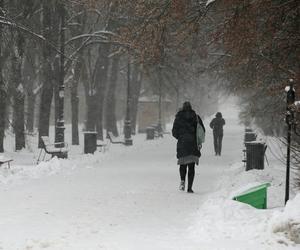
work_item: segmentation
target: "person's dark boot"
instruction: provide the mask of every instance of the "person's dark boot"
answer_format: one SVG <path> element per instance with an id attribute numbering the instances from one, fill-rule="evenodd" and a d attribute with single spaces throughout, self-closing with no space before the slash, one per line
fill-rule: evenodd
<path id="1" fill-rule="evenodd" d="M 185 181 L 181 181 L 180 183 L 179 190 L 184 191 L 185 189 Z"/>
<path id="2" fill-rule="evenodd" d="M 188 185 L 187 192 L 190 193 L 194 193 L 192 189 L 194 178 L 194 172 L 190 173 L 190 172 L 189 170 L 188 179 Z"/>

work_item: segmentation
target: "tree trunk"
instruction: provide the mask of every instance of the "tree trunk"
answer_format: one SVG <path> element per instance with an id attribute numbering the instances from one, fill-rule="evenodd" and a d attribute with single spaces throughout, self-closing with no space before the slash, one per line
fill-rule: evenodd
<path id="1" fill-rule="evenodd" d="M 36 81 L 35 63 L 35 59 L 31 60 L 32 56 L 33 58 L 36 57 L 31 55 L 36 52 L 34 51 L 36 50 L 28 50 L 30 51 L 26 54 L 25 63 L 24 61 L 23 77 L 24 85 L 26 89 L 27 100 L 26 121 L 26 129 L 28 132 L 33 133 L 34 129 L 34 121 L 35 105 L 35 101 L 34 84 Z"/>
<path id="2" fill-rule="evenodd" d="M 112 132 L 115 137 L 119 136 L 118 130 L 117 127 L 116 112 L 115 114 L 116 102 L 115 93 L 118 79 L 119 71 L 119 66 L 120 58 L 119 56 L 115 56 L 112 61 L 111 71 L 110 76 L 108 89 L 107 93 L 106 112 L 106 128 L 107 132 Z"/>
<path id="3" fill-rule="evenodd" d="M 132 86 L 131 84 L 132 89 L 131 94 L 132 92 L 131 113 L 131 118 L 132 130 L 132 134 L 135 134 L 136 132 L 137 119 L 138 105 L 141 87 L 142 79 L 142 74 L 141 65 L 135 65 L 134 70 L 132 76 Z"/>
<path id="4" fill-rule="evenodd" d="M 39 123 L 39 141 L 38 145 L 40 149 L 42 146 L 41 136 L 49 136 L 50 115 L 51 109 L 51 104 L 53 96 L 53 79 L 52 77 L 53 73 L 52 66 L 51 62 L 53 58 L 53 53 L 52 49 L 48 44 L 44 43 L 43 46 L 43 60 L 42 64 L 43 84 L 41 96 L 40 108 Z M 42 3 L 43 11 L 43 32 L 45 39 L 51 41 L 52 34 L 51 29 L 52 25 L 51 24 L 51 1 L 44 0 Z"/>
<path id="5" fill-rule="evenodd" d="M 93 85 L 91 83 L 91 78 L 89 74 L 89 68 L 90 70 L 89 66 L 88 68 L 89 62 L 83 64 L 82 73 L 82 81 L 84 85 L 85 92 L 86 106 L 86 115 L 85 130 L 88 131 L 95 131 L 96 127 L 96 112 L 97 108 L 95 102 L 96 99 L 95 94 L 96 92 Z M 87 60 L 89 61 L 91 60 L 90 53 L 87 53 Z"/>
<path id="6" fill-rule="evenodd" d="M 0 44 L 0 153 L 3 152 L 4 152 L 4 142 L 5 128 L 6 108 L 6 98 L 7 94 L 5 86 L 3 79 L 2 70 L 3 62 L 1 46 Z M 3 9 L 4 5 L 4 1 L 2 0 L 0 0 L 0 14 L 3 14 L 1 10 Z M 2 27 L 4 26 L 0 24 L 0 41 L 2 41 Z"/>
<path id="7" fill-rule="evenodd" d="M 27 94 L 27 110 L 26 114 L 27 114 L 26 124 L 26 128 L 29 133 L 33 133 L 34 131 L 34 123 L 35 115 L 34 117 L 35 109 L 35 96 L 33 92 L 34 91 L 28 91 Z"/>
<path id="8" fill-rule="evenodd" d="M 96 127 L 97 117 L 97 99 L 96 95 L 88 95 L 86 99 L 87 105 L 87 115 L 86 130 L 89 131 L 95 131 Z"/>
<path id="9" fill-rule="evenodd" d="M 97 139 L 103 140 L 103 121 L 104 101 L 105 93 L 107 82 L 108 69 L 109 61 L 108 56 L 110 48 L 110 45 L 106 44 L 102 44 L 104 45 L 99 45 L 97 62 L 96 63 L 95 67 L 94 82 L 96 87 L 97 109 L 97 116 L 96 125 L 97 135 Z"/>
<path id="10" fill-rule="evenodd" d="M 14 115 L 15 117 L 14 122 L 15 142 L 15 148 L 16 150 L 20 150 L 23 148 L 25 148 L 25 140 L 24 129 L 25 125 L 24 116 L 24 103 L 25 105 L 24 93 L 19 92 L 21 91 L 16 91 L 16 95 L 14 97 Z M 21 88 L 22 83 L 18 86 Z"/>
<path id="11" fill-rule="evenodd" d="M 71 86 L 71 101 L 72 123 L 72 144 L 75 145 L 79 145 L 79 130 L 78 126 L 79 120 L 78 115 L 79 117 L 79 106 L 78 87 L 80 79 L 82 76 L 83 71 L 84 67 L 84 62 L 83 53 L 81 50 L 78 55 L 78 57 L 75 63 L 73 80 Z M 83 13 L 80 15 L 75 19 L 78 24 L 80 24 L 79 26 L 71 27 L 70 30 L 73 37 L 83 34 L 85 30 L 87 17 L 87 12 L 84 10 Z M 84 9 L 83 5 L 79 5 L 77 11 L 82 13 L 82 9 Z M 81 43 L 82 42 L 78 42 L 75 46 L 80 47 Z"/>
<path id="12" fill-rule="evenodd" d="M 74 69 L 74 75 L 71 87 L 71 97 L 72 117 L 72 145 L 79 145 L 79 134 L 78 124 L 79 106 L 78 108 L 79 103 L 78 92 L 78 87 L 81 74 L 83 65 L 83 59 L 81 55 L 77 60 Z"/>
<path id="13" fill-rule="evenodd" d="M 2 76 L 2 71 L 0 67 L 0 153 L 3 152 L 4 152 L 4 145 L 5 127 L 6 109 L 6 90 Z M 1 65 L 1 61 L 0 63 Z"/>
<path id="14" fill-rule="evenodd" d="M 25 140 L 24 129 L 25 125 L 24 116 L 24 107 L 25 101 L 24 86 L 22 76 L 22 71 L 24 47 L 24 38 L 21 34 L 17 34 L 17 36 L 13 38 L 16 39 L 16 45 L 14 45 L 13 57 L 12 58 L 12 80 L 14 87 L 15 85 L 14 92 L 14 121 L 15 143 L 15 149 L 20 150 L 25 147 Z"/>
<path id="15" fill-rule="evenodd" d="M 72 145 L 79 145 L 79 135 L 78 122 L 79 106 L 78 108 L 79 102 L 79 97 L 78 99 L 77 88 L 76 90 L 72 90 L 74 89 L 72 86 L 71 95 L 71 100 L 72 118 Z"/>

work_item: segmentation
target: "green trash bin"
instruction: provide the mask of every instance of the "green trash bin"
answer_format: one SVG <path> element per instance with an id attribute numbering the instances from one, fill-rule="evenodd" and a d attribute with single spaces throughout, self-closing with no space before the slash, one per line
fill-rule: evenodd
<path id="1" fill-rule="evenodd" d="M 261 209 L 266 209 L 267 207 L 267 187 L 271 186 L 270 185 L 270 183 L 264 183 L 266 184 L 259 185 L 249 189 L 238 195 L 232 198 L 234 200 L 248 204 L 256 208 Z"/>

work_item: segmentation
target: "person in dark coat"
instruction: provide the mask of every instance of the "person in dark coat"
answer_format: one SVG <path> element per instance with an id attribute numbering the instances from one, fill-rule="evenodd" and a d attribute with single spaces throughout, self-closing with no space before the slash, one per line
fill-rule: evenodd
<path id="1" fill-rule="evenodd" d="M 192 187 L 194 179 L 195 171 L 195 165 L 199 163 L 200 152 L 200 148 L 198 148 L 196 139 L 197 117 L 199 122 L 205 131 L 203 123 L 201 119 L 195 112 L 189 102 L 184 102 L 182 109 L 177 113 L 174 121 L 172 130 L 172 134 L 177 140 L 177 155 L 180 175 L 181 182 L 180 183 L 180 190 L 184 191 L 185 187 L 185 182 L 187 170 L 188 167 L 188 185 L 187 192 L 193 193 Z"/>
<path id="2" fill-rule="evenodd" d="M 213 129 L 214 143 L 215 155 L 221 155 L 222 146 L 223 132 L 223 126 L 225 125 L 225 121 L 222 117 L 222 113 L 217 111 L 216 116 L 210 123 L 210 127 Z"/>

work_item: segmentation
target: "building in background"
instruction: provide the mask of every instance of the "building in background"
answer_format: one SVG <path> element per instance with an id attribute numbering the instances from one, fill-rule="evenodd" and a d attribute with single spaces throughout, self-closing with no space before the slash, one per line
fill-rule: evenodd
<path id="1" fill-rule="evenodd" d="M 139 133 L 143 133 L 145 132 L 147 127 L 154 125 L 156 126 L 158 124 L 159 114 L 159 96 L 157 95 L 153 95 L 151 96 L 142 96 L 139 98 L 138 111 L 137 121 L 138 125 L 138 131 Z M 161 110 L 162 118 L 161 122 L 162 124 L 162 128 L 165 129 L 167 123 L 171 122 L 172 118 L 173 118 L 174 114 L 171 107 L 172 102 L 170 99 L 166 98 L 162 98 Z"/>

